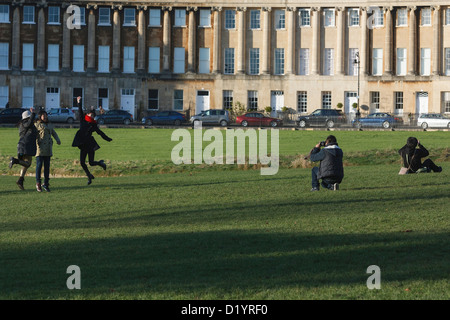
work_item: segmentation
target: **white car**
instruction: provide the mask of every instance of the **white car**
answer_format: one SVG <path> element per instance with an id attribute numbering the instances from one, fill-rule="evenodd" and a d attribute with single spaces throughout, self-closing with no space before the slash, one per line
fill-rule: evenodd
<path id="1" fill-rule="evenodd" d="M 450 118 L 443 116 L 445 115 L 434 113 L 429 113 L 425 114 L 421 114 L 418 119 L 418 125 L 422 127 L 423 129 L 432 128 L 450 128 Z"/>

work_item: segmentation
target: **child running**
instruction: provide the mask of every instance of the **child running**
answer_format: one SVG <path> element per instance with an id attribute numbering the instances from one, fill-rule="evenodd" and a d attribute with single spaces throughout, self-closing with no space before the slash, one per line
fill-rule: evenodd
<path id="1" fill-rule="evenodd" d="M 82 97 L 77 97 L 77 103 L 79 111 L 80 127 L 75 136 L 71 146 L 80 148 L 80 163 L 88 178 L 88 185 L 90 185 L 95 177 L 90 172 L 86 164 L 86 157 L 88 157 L 90 167 L 91 166 L 100 166 L 106 171 L 106 165 L 103 160 L 97 161 L 94 160 L 95 156 L 95 151 L 99 149 L 100 147 L 92 135 L 94 131 L 98 134 L 105 140 L 109 142 L 113 140 L 107 136 L 98 128 L 97 123 L 94 119 L 95 117 L 95 110 L 91 108 L 86 114 L 83 111 L 80 101 Z"/>

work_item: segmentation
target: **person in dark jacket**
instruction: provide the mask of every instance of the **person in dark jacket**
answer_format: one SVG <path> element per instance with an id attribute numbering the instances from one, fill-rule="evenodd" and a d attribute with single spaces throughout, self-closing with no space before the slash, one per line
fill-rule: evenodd
<path id="1" fill-rule="evenodd" d="M 310 160 L 314 162 L 320 161 L 319 167 L 314 167 L 312 170 L 312 187 L 311 191 L 320 191 L 319 180 L 322 179 L 321 186 L 330 190 L 339 190 L 339 185 L 342 181 L 344 176 L 343 161 L 343 150 L 339 147 L 335 136 L 329 135 L 323 144 L 319 142 L 311 151 Z M 320 149 L 323 145 L 324 149 Z"/>
<path id="2" fill-rule="evenodd" d="M 398 152 L 402 158 L 404 168 L 409 168 L 408 173 L 416 173 L 417 171 L 426 172 L 442 172 L 442 167 L 436 165 L 431 159 L 427 159 L 422 163 L 421 159 L 427 157 L 429 154 L 428 150 L 423 146 L 417 138 L 413 137 L 408 137 L 407 142 Z"/>
<path id="3" fill-rule="evenodd" d="M 11 170 L 14 164 L 19 164 L 23 167 L 20 172 L 20 176 L 17 182 L 18 187 L 22 190 L 24 190 L 24 180 L 27 170 L 31 166 L 32 162 L 32 157 L 36 155 L 37 146 L 36 145 L 37 134 L 37 130 L 34 124 L 35 117 L 36 115 L 33 108 L 30 108 L 30 111 L 24 111 L 22 114 L 22 120 L 18 123 L 19 131 L 18 154 L 18 158 L 11 157 L 10 160 L 9 167 Z"/>
<path id="4" fill-rule="evenodd" d="M 99 149 L 100 147 L 92 135 L 94 131 L 105 140 L 109 142 L 113 140 L 109 137 L 98 128 L 97 123 L 94 119 L 96 110 L 92 109 L 85 114 L 80 102 L 81 97 L 77 97 L 77 103 L 79 111 L 80 127 L 75 136 L 71 146 L 80 148 L 80 163 L 88 178 L 88 185 L 91 184 L 94 177 L 90 172 L 86 164 L 86 157 L 88 157 L 90 166 L 100 166 L 106 171 L 106 165 L 103 160 L 95 161 L 95 151 Z"/>

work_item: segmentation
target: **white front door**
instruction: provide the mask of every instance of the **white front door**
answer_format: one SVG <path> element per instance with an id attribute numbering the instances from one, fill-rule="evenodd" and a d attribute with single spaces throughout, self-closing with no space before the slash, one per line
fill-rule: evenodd
<path id="1" fill-rule="evenodd" d="M 416 97 L 416 113 L 419 114 L 428 113 L 428 92 L 417 92 Z"/>
<path id="2" fill-rule="evenodd" d="M 122 89 L 121 100 L 121 109 L 127 111 L 132 114 L 134 119 L 136 119 L 135 110 L 135 93 L 134 89 Z"/>
<path id="3" fill-rule="evenodd" d="M 277 115 L 277 111 L 281 111 L 284 105 L 284 92 L 282 91 L 271 91 L 271 106 L 272 110 L 271 115 L 272 117 L 276 117 Z"/>
<path id="4" fill-rule="evenodd" d="M 46 96 L 46 103 L 45 108 L 48 110 L 52 108 L 59 108 L 60 106 L 60 99 L 59 88 L 48 87 L 47 89 Z"/>
<path id="5" fill-rule="evenodd" d="M 201 90 L 197 91 L 196 103 L 195 110 L 195 114 L 199 114 L 201 111 L 210 109 L 210 100 L 209 91 L 208 91 Z"/>
<path id="6" fill-rule="evenodd" d="M 353 119 L 355 117 L 357 109 L 353 108 L 353 104 L 358 102 L 357 93 L 358 92 L 345 92 L 344 111 L 349 117 L 351 119 Z"/>

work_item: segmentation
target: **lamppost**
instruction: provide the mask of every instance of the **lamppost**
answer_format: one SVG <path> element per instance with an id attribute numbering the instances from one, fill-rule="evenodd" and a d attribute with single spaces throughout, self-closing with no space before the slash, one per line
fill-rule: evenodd
<path id="1" fill-rule="evenodd" d="M 354 62 L 354 64 L 357 64 L 358 87 L 357 94 L 357 111 L 356 115 L 357 119 L 359 118 L 360 114 L 360 61 L 359 52 L 356 52 Z"/>

